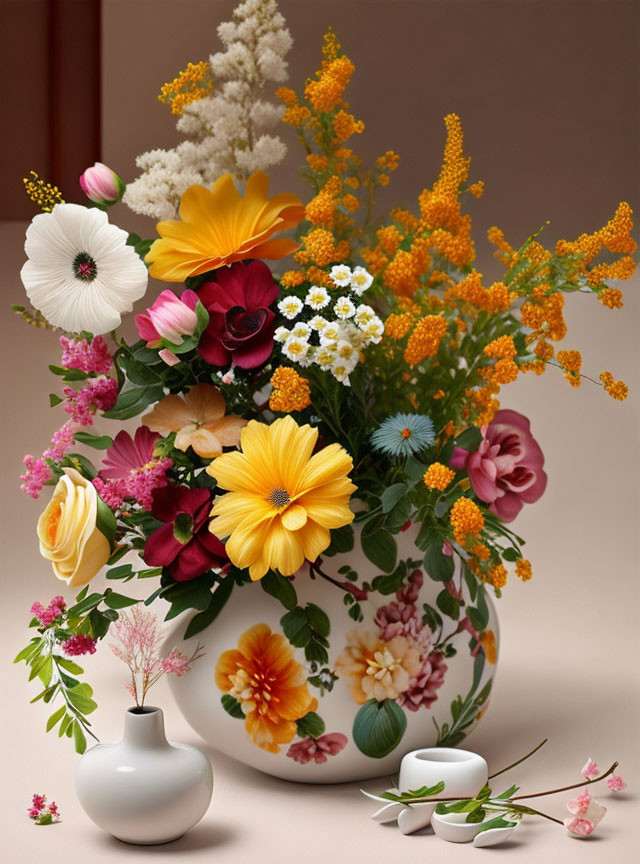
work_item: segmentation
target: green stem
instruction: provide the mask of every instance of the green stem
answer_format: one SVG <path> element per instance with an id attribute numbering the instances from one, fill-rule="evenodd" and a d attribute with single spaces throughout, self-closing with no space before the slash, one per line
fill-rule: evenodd
<path id="1" fill-rule="evenodd" d="M 529 758 L 537 752 L 548 740 L 548 738 L 543 739 L 537 746 L 526 755 L 497 772 L 490 775 L 488 779 L 492 779 L 510 770 L 523 762 Z"/>

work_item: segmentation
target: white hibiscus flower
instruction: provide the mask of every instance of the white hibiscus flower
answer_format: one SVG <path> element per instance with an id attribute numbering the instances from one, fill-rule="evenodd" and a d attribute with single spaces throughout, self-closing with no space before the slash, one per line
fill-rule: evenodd
<path id="1" fill-rule="evenodd" d="M 120 326 L 122 313 L 131 311 L 134 303 L 144 296 L 148 282 L 147 268 L 132 246 L 126 246 L 127 232 L 109 223 L 105 211 L 70 203 L 57 204 L 50 212 L 35 215 L 26 233 L 25 249 L 28 259 L 21 269 L 21 278 L 30 301 L 51 324 L 68 332 L 87 331 L 97 336 Z"/>

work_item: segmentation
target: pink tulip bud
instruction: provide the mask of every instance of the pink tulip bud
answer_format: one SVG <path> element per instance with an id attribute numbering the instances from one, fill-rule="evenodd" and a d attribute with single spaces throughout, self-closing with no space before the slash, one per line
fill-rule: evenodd
<path id="1" fill-rule="evenodd" d="M 100 162 L 96 162 L 93 166 L 86 169 L 79 179 L 81 187 L 86 196 L 92 201 L 99 204 L 110 205 L 118 202 L 122 197 L 126 186 L 121 179 L 112 169 Z"/>
<path id="2" fill-rule="evenodd" d="M 141 338 L 145 340 L 149 346 L 154 347 L 163 339 L 175 345 L 182 345 L 184 336 L 190 336 L 195 332 L 198 322 L 197 316 L 194 310 L 198 299 L 195 292 L 188 290 L 184 291 L 179 299 L 171 290 L 164 290 L 159 295 L 153 305 L 144 312 L 135 316 L 136 325 Z"/>

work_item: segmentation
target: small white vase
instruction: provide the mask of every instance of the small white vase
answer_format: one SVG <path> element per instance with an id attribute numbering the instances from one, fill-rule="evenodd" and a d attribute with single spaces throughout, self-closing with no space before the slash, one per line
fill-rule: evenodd
<path id="1" fill-rule="evenodd" d="M 431 787 L 443 780 L 445 785 L 443 792 L 439 793 L 441 797 L 452 798 L 464 798 L 473 796 L 486 784 L 488 777 L 488 767 L 486 761 L 479 755 L 469 751 L 456 748 L 436 747 L 416 750 L 405 755 L 402 759 L 399 780 L 399 787 L 402 792 L 418 790 L 424 786 Z M 426 825 L 435 808 L 436 804 L 424 804 Z"/>
<path id="2" fill-rule="evenodd" d="M 76 776 L 76 788 L 81 805 L 92 821 L 101 828 L 124 842 L 143 845 L 161 844 L 175 840 L 198 823 L 209 808 L 213 787 L 213 776 L 210 761 L 202 752 L 191 746 L 168 742 L 165 736 L 163 712 L 160 708 L 150 706 L 142 709 L 130 709 L 126 712 L 123 738 L 118 744 L 98 744 L 84 754 L 79 763 Z"/>

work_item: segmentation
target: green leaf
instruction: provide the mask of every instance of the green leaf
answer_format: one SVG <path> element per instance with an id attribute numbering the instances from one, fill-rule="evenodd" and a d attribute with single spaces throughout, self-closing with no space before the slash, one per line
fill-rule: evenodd
<path id="1" fill-rule="evenodd" d="M 68 618 L 80 617 L 99 605 L 103 599 L 103 595 L 98 593 L 92 593 L 92 594 L 68 609 L 67 614 Z"/>
<path id="2" fill-rule="evenodd" d="M 406 461 L 407 462 L 405 466 L 405 475 L 412 481 L 416 482 L 422 479 L 426 469 L 426 465 L 412 457 Z"/>
<path id="3" fill-rule="evenodd" d="M 501 828 L 512 827 L 517 824 L 517 820 L 512 818 L 511 821 L 505 818 L 504 814 L 500 814 L 500 815 L 483 823 L 478 830 L 479 833 L 496 828 Z"/>
<path id="4" fill-rule="evenodd" d="M 436 603 L 441 612 L 453 620 L 458 620 L 460 612 L 460 602 L 455 598 L 444 588 L 438 595 L 436 599 Z"/>
<path id="5" fill-rule="evenodd" d="M 113 552 L 115 548 L 114 538 L 117 527 L 117 522 L 114 514 L 110 507 L 97 495 L 97 509 L 96 526 L 101 533 L 105 536 L 108 541 Z"/>
<path id="6" fill-rule="evenodd" d="M 38 638 L 23 648 L 16 656 L 13 661 L 14 664 L 22 661 L 28 661 L 38 653 L 41 649 L 41 640 Z"/>
<path id="7" fill-rule="evenodd" d="M 71 715 L 67 714 L 63 719 L 58 730 L 58 737 L 62 738 L 65 734 L 70 725 L 73 721 L 73 717 Z"/>
<path id="8" fill-rule="evenodd" d="M 512 547 L 508 547 L 502 551 L 501 556 L 505 561 L 514 562 L 518 560 L 522 557 L 518 550 Z"/>
<path id="9" fill-rule="evenodd" d="M 384 572 L 389 573 L 394 569 L 396 563 L 397 553 L 397 542 L 391 533 L 382 527 L 369 534 L 362 533 L 361 538 L 361 543 L 362 549 L 367 558 Z"/>
<path id="10" fill-rule="evenodd" d="M 97 471 L 94 465 L 86 457 L 81 454 L 74 453 L 70 453 L 61 460 L 59 464 L 62 467 L 70 467 L 74 468 L 87 479 L 92 480 L 97 476 Z"/>
<path id="11" fill-rule="evenodd" d="M 345 554 L 351 551 L 354 547 L 355 537 L 352 525 L 347 525 L 340 528 L 331 530 L 331 542 L 328 548 L 323 552 L 323 556 L 331 557 L 337 554 Z"/>
<path id="12" fill-rule="evenodd" d="M 111 556 L 107 562 L 107 566 L 111 566 L 115 564 L 130 551 L 131 551 L 131 547 L 125 545 L 117 548 L 115 552 Z"/>
<path id="13" fill-rule="evenodd" d="M 516 794 L 520 787 L 515 785 L 513 785 L 502 793 L 496 796 L 492 796 L 496 799 L 509 799 Z"/>
<path id="14" fill-rule="evenodd" d="M 404 711 L 395 701 L 388 699 L 381 702 L 371 699 L 362 706 L 356 715 L 353 726 L 353 739 L 360 751 L 371 758 L 382 758 L 392 752 L 399 744 L 404 734 L 407 724 L 407 719 Z"/>
<path id="15" fill-rule="evenodd" d="M 429 605 L 427 604 L 423 604 L 424 613 L 423 618 L 424 623 L 428 626 L 430 630 L 434 633 L 442 626 L 442 619 L 438 612 Z"/>
<path id="16" fill-rule="evenodd" d="M 46 732 L 49 732 L 60 720 L 66 712 L 66 707 L 64 705 L 51 715 L 48 720 L 46 726 Z"/>
<path id="17" fill-rule="evenodd" d="M 82 674 L 84 670 L 77 664 L 71 660 L 67 658 L 63 657 L 56 657 L 56 662 L 57 666 L 61 667 L 71 674 L 76 675 Z"/>
<path id="18" fill-rule="evenodd" d="M 284 633 L 291 645 L 298 647 L 305 647 L 311 638 L 311 630 L 305 610 L 298 606 L 285 614 L 280 620 Z"/>
<path id="19" fill-rule="evenodd" d="M 107 580 L 116 580 L 123 579 L 132 575 L 133 571 L 131 564 L 125 564 L 114 568 L 107 571 L 105 575 Z"/>
<path id="20" fill-rule="evenodd" d="M 381 594 L 386 595 L 395 593 L 402 584 L 406 574 L 406 562 L 402 561 L 395 570 L 391 574 L 376 576 L 372 581 L 371 586 L 373 590 Z"/>
<path id="21" fill-rule="evenodd" d="M 315 604 L 311 603 L 307 603 L 305 609 L 308 621 L 313 630 L 321 636 L 327 638 L 330 634 L 330 620 L 327 614 L 319 607 Z"/>
<path id="22" fill-rule="evenodd" d="M 189 623 L 184 634 L 184 638 L 188 639 L 200 632 L 210 625 L 216 618 L 223 608 L 230 596 L 234 587 L 234 580 L 230 577 L 228 577 L 219 584 L 211 595 L 211 599 L 207 608 L 193 617 Z"/>
<path id="23" fill-rule="evenodd" d="M 309 712 L 305 715 L 296 721 L 297 731 L 299 737 L 306 737 L 319 738 L 325 731 L 325 724 L 322 718 L 316 712 Z"/>
<path id="24" fill-rule="evenodd" d="M 445 582 L 449 581 L 453 578 L 454 570 L 454 565 L 453 556 L 447 556 L 442 553 L 442 541 L 439 539 L 432 543 L 428 548 L 425 555 L 424 562 L 425 569 L 432 580 L 436 581 Z"/>
<path id="25" fill-rule="evenodd" d="M 278 599 L 285 609 L 292 610 L 297 604 L 297 595 L 294 587 L 290 580 L 287 579 L 279 573 L 270 569 L 260 581 L 262 589 L 268 594 Z"/>
<path id="26" fill-rule="evenodd" d="M 75 751 L 79 754 L 85 753 L 86 747 L 86 738 L 82 728 L 79 722 L 75 721 L 73 724 L 73 734 L 75 745 Z"/>
<path id="27" fill-rule="evenodd" d="M 34 824 L 37 825 L 44 825 L 53 824 L 53 817 L 51 813 L 47 812 L 37 817 Z"/>
<path id="28" fill-rule="evenodd" d="M 63 400 L 61 397 L 56 394 L 49 394 L 49 401 L 50 407 L 53 407 L 61 403 Z M 77 432 L 75 436 L 77 439 Z"/>
<path id="29" fill-rule="evenodd" d="M 97 707 L 96 702 L 91 698 L 93 694 L 92 688 L 87 683 L 82 683 L 66 691 L 67 697 L 73 706 L 79 712 L 84 715 L 92 713 Z"/>
<path id="30" fill-rule="evenodd" d="M 115 610 L 125 608 L 139 603 L 140 601 L 115 592 L 111 592 L 105 595 L 104 602 L 110 608 Z"/>
<path id="31" fill-rule="evenodd" d="M 475 426 L 471 426 L 464 430 L 455 440 L 455 445 L 470 452 L 475 452 L 483 439 L 481 429 Z"/>
<path id="32" fill-rule="evenodd" d="M 158 385 L 149 387 L 133 387 L 129 389 L 121 391 L 114 407 L 107 411 L 103 412 L 102 416 L 109 419 L 122 420 L 129 419 L 136 416 L 144 411 L 149 405 L 162 399 L 164 392 L 163 388 Z"/>
<path id="33" fill-rule="evenodd" d="M 80 592 L 76 595 L 75 602 L 78 603 L 84 599 L 88 593 L 89 585 L 87 584 L 82 588 Z"/>
<path id="34" fill-rule="evenodd" d="M 78 442 L 99 450 L 107 450 L 113 443 L 113 439 L 108 435 L 99 436 L 84 432 L 79 431 L 74 434 L 75 440 Z"/>
<path id="35" fill-rule="evenodd" d="M 221 698 L 221 703 L 225 711 L 231 716 L 237 719 L 244 719 L 245 715 L 242 709 L 240 702 L 226 692 Z"/>
<path id="36" fill-rule="evenodd" d="M 164 598 L 171 603 L 171 607 L 167 613 L 164 620 L 167 621 L 172 619 L 187 609 L 193 608 L 202 611 L 208 609 L 211 602 L 211 590 L 203 581 L 193 580 L 189 582 L 177 583 L 171 586 L 171 588 L 163 594 Z"/>
<path id="37" fill-rule="evenodd" d="M 404 483 L 397 483 L 385 489 L 381 496 L 382 507 L 383 513 L 390 513 L 394 508 L 404 497 L 408 495 L 408 486 Z"/>

